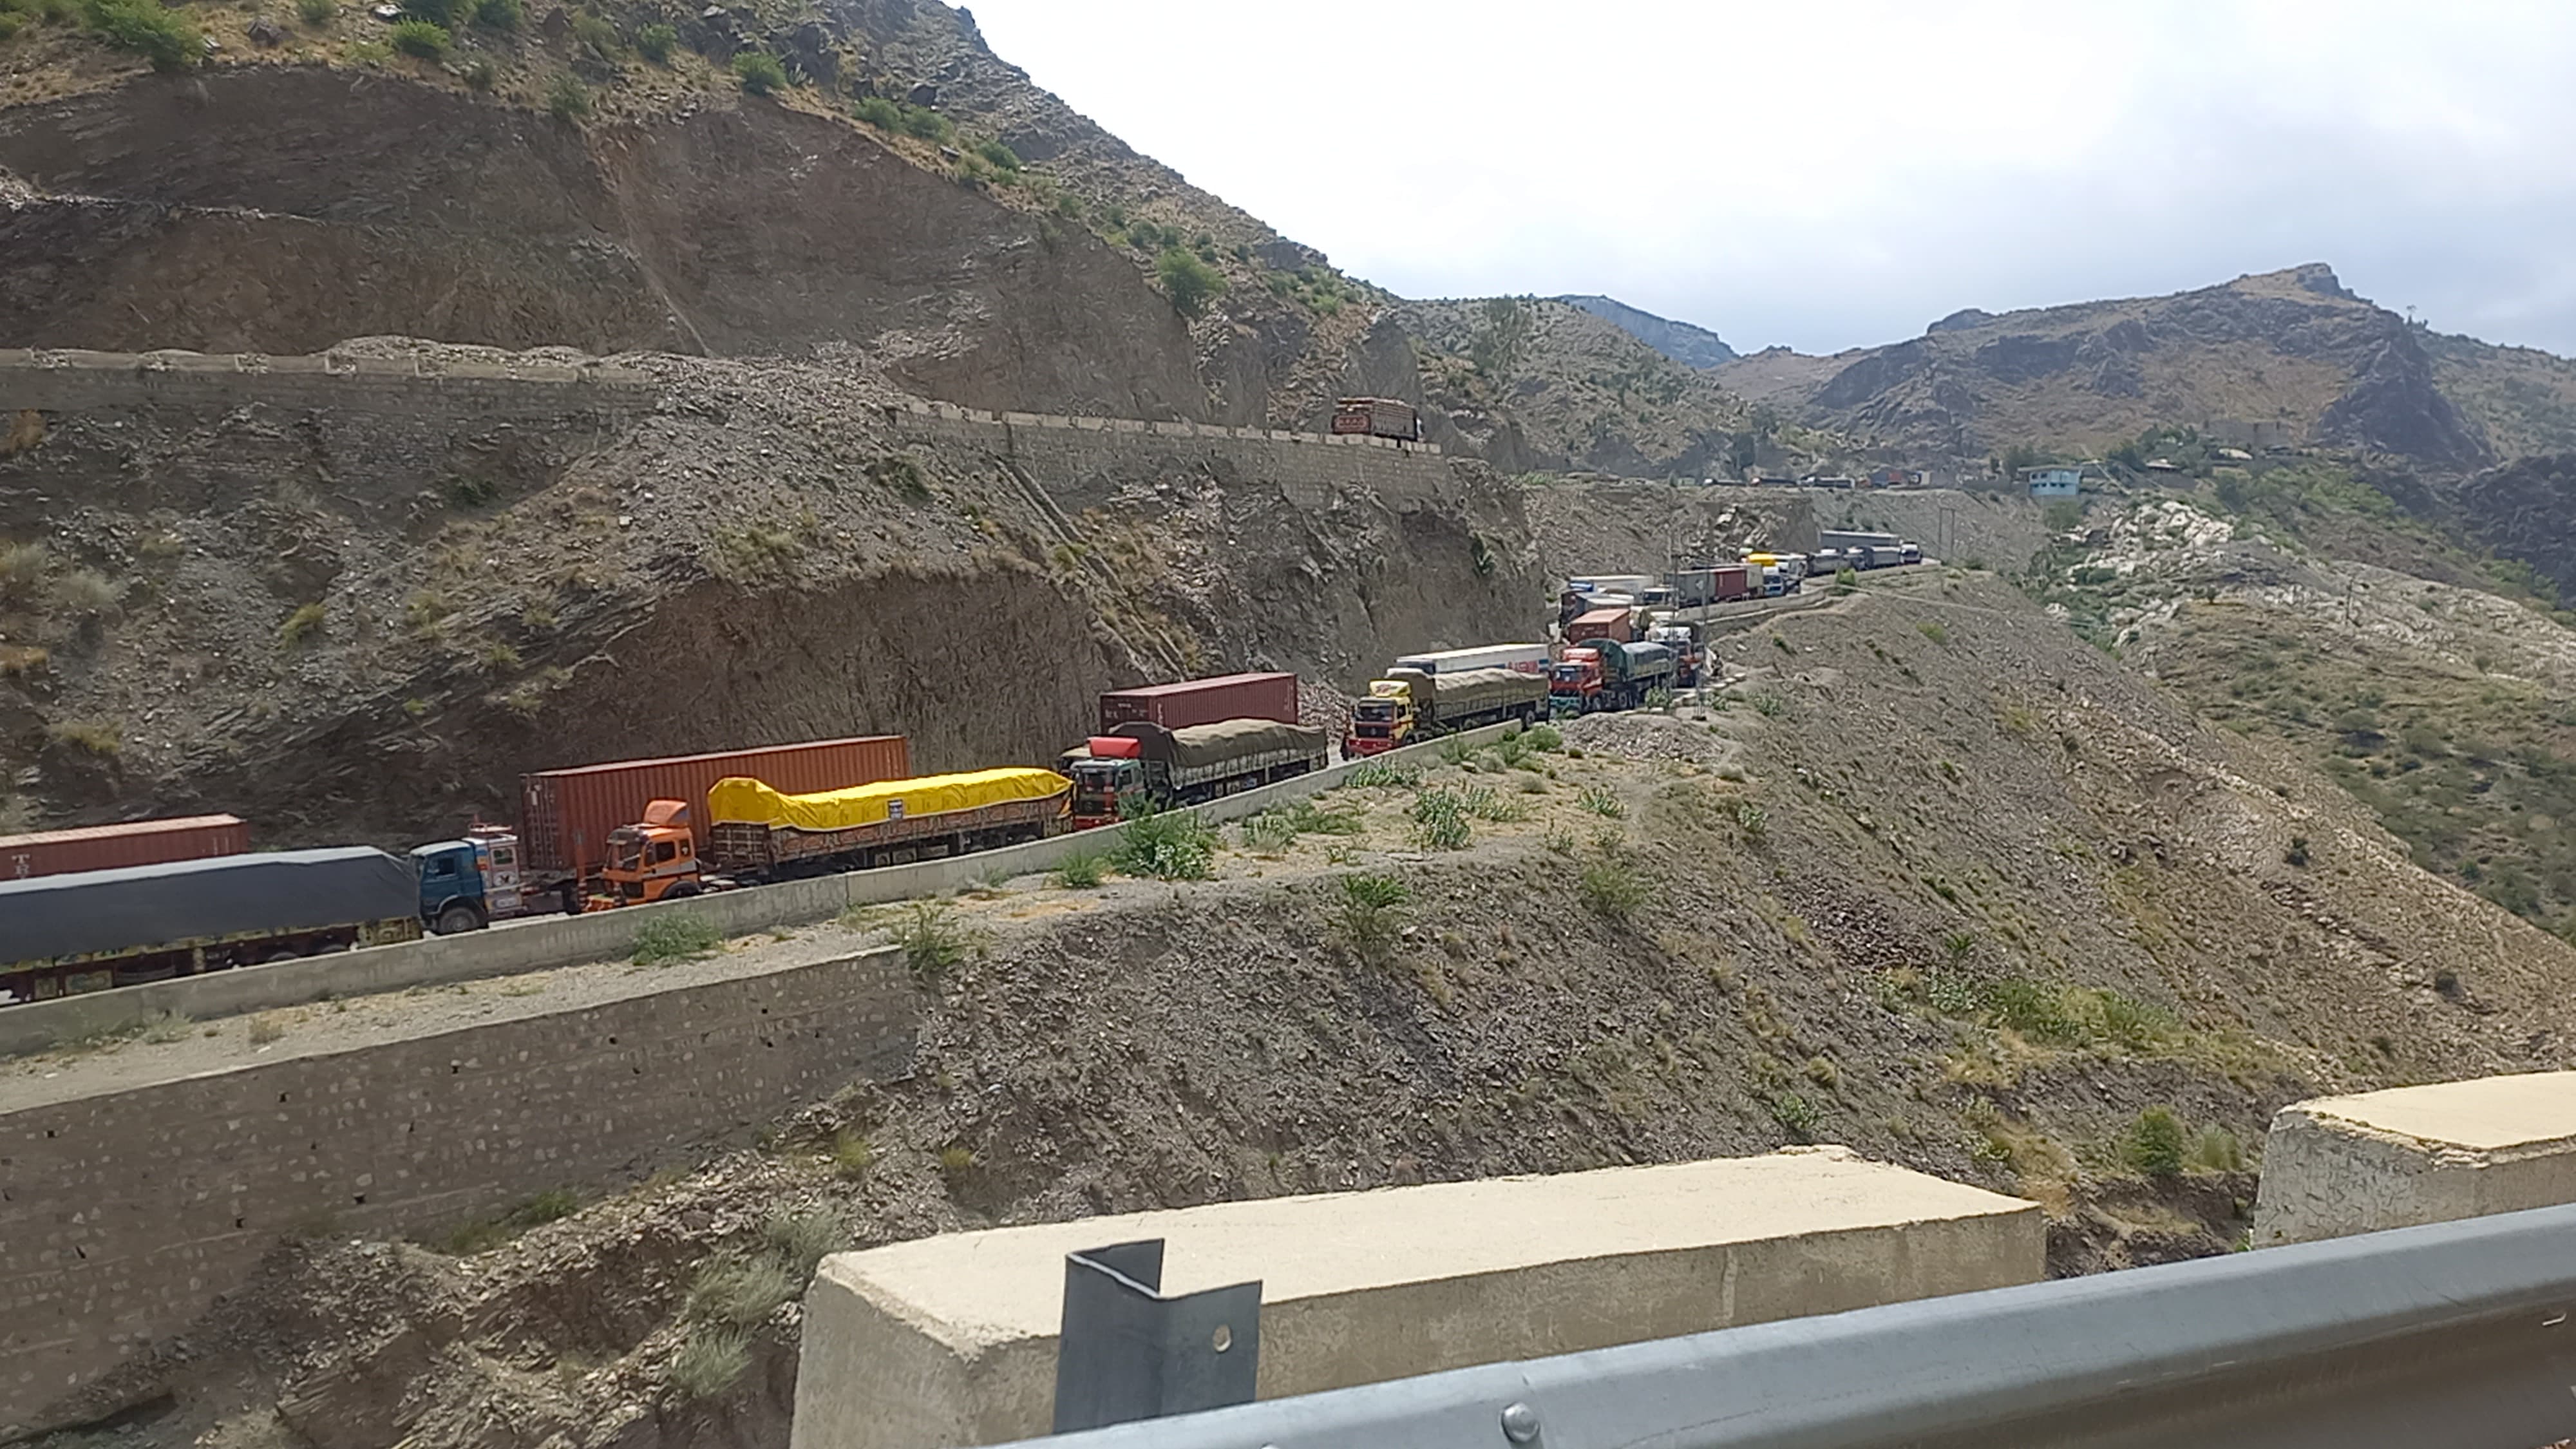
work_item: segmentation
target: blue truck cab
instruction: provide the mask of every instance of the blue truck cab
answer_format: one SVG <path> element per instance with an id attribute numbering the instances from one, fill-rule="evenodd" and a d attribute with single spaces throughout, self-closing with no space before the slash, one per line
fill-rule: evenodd
<path id="1" fill-rule="evenodd" d="M 419 882 L 419 911 L 422 921 L 440 935 L 483 929 L 493 919 L 520 915 L 522 908 L 517 837 L 505 831 L 478 831 L 467 838 L 429 843 L 410 852 Z"/>

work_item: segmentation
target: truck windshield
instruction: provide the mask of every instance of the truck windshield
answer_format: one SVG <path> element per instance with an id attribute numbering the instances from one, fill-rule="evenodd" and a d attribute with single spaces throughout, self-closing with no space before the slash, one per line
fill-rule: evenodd
<path id="1" fill-rule="evenodd" d="M 1396 706 L 1393 700 L 1379 698 L 1356 701 L 1353 707 L 1355 719 L 1377 722 L 1390 722 L 1396 717 Z"/>
<path id="2" fill-rule="evenodd" d="M 1579 683 L 1582 677 L 1582 667 L 1579 663 L 1567 662 L 1558 662 L 1550 666 L 1550 679 L 1558 683 Z"/>
<path id="3" fill-rule="evenodd" d="M 632 872 L 640 869 L 643 862 L 643 846 L 640 840 L 611 840 L 608 851 L 610 868 L 621 871 Z"/>

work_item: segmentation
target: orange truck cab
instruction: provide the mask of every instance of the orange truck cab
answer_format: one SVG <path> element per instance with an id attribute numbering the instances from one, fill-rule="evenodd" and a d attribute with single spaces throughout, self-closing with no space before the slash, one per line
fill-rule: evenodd
<path id="1" fill-rule="evenodd" d="M 611 830 L 607 840 L 607 863 L 601 874 L 605 892 L 588 899 L 587 911 L 700 895 L 702 887 L 689 802 L 657 799 L 648 805 L 643 821 Z"/>

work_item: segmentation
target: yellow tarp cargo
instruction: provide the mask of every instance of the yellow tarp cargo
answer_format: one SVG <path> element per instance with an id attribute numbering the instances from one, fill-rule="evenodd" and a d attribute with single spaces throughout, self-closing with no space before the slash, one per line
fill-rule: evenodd
<path id="1" fill-rule="evenodd" d="M 1033 768 L 1005 768 L 881 782 L 821 793 L 794 795 L 782 793 L 755 779 L 726 777 L 711 789 L 707 805 L 710 823 L 747 823 L 812 831 L 830 831 L 1017 801 L 1041 800 L 1070 791 L 1071 781 L 1053 771 Z"/>

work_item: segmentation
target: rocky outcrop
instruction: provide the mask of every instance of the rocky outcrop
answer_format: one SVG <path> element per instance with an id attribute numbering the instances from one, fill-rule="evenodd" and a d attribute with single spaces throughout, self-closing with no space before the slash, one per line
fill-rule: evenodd
<path id="1" fill-rule="evenodd" d="M 1708 368 L 1736 359 L 1739 354 L 1713 331 L 1688 323 L 1664 318 L 1606 296 L 1566 296 L 1556 299 L 1610 322 L 1672 360 L 1694 368 Z"/>
<path id="2" fill-rule="evenodd" d="M 2527 457 L 2471 476 L 2457 491 L 2457 503 L 2468 529 L 2499 555 L 2523 561 L 2556 586 L 2562 598 L 2576 598 L 2576 536 L 2571 536 L 2568 520 L 2576 515 L 2576 452 Z"/>

